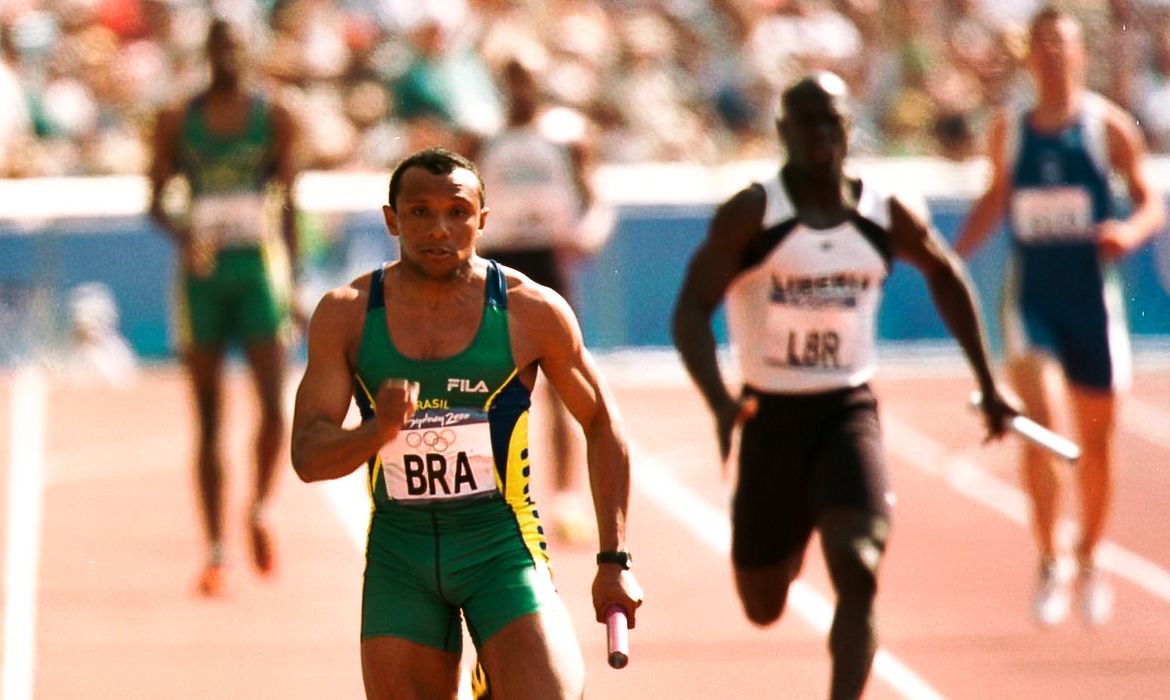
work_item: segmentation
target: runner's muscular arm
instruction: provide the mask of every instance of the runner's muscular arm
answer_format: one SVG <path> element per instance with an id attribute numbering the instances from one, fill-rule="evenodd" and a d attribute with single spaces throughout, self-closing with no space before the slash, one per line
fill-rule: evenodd
<path id="1" fill-rule="evenodd" d="M 298 272 L 299 264 L 298 210 L 295 195 L 295 187 L 300 168 L 297 153 L 297 147 L 300 136 L 299 124 L 293 114 L 280 102 L 274 102 L 272 106 L 273 140 L 273 181 L 280 187 L 281 201 L 280 229 L 289 257 L 289 262 L 294 273 Z"/>
<path id="2" fill-rule="evenodd" d="M 597 514 L 600 549 L 619 550 L 625 547 L 625 524 L 629 492 L 629 456 L 622 420 L 615 401 L 584 344 L 579 325 L 565 300 L 550 290 L 527 285 L 522 302 L 514 305 L 525 343 L 533 345 L 536 362 L 570 413 L 581 426 L 585 434 L 590 483 Z"/>
<path id="3" fill-rule="evenodd" d="M 955 245 L 955 252 L 963 258 L 969 257 L 974 251 L 982 245 L 1000 222 L 1007 208 L 1010 185 L 1009 175 L 1005 158 L 1005 147 L 1007 124 L 1006 114 L 1001 111 L 993 121 L 988 130 L 988 158 L 991 170 L 990 182 L 988 187 L 972 207 L 967 216 Z"/>
<path id="4" fill-rule="evenodd" d="M 759 232 L 764 212 L 765 200 L 761 187 L 754 185 L 739 192 L 718 208 L 709 227 L 707 237 L 694 254 L 689 264 L 673 314 L 672 325 L 673 341 L 688 372 L 716 417 L 721 454 L 725 459 L 729 451 L 731 429 L 741 409 L 739 402 L 730 395 L 724 382 L 717 360 L 715 339 L 711 324 L 712 316 L 721 303 L 736 273 L 752 236 Z"/>
<path id="5" fill-rule="evenodd" d="M 354 376 L 353 362 L 364 319 L 365 298 L 354 286 L 332 290 L 320 302 L 310 321 L 308 335 L 307 365 L 296 395 L 291 434 L 291 460 L 298 477 L 307 482 L 338 478 L 349 474 L 365 462 L 383 445 L 395 437 L 403 421 L 413 412 L 417 398 L 417 387 L 411 388 L 402 380 L 389 380 L 378 389 L 376 400 L 376 419 L 367 421 L 352 429 L 343 428 L 343 423 L 349 408 Z"/>
<path id="6" fill-rule="evenodd" d="M 1000 436 L 1006 431 L 1006 419 L 1017 412 L 999 389 L 992 370 L 975 291 L 962 262 L 937 232 L 895 197 L 890 202 L 890 232 L 895 255 L 906 260 L 920 271 L 925 279 L 935 304 L 948 329 L 960 345 L 974 373 L 982 395 L 989 398 L 984 401 L 983 408 L 990 436 Z"/>
<path id="7" fill-rule="evenodd" d="M 1129 217 L 1123 221 L 1107 220 L 1101 223 L 1098 238 L 1102 254 L 1108 259 L 1117 260 L 1135 251 L 1163 226 L 1166 216 L 1165 206 L 1162 196 L 1155 192 L 1143 170 L 1143 164 L 1146 153 L 1144 138 L 1131 117 L 1119 107 L 1110 103 L 1106 118 L 1106 133 L 1112 165 L 1125 181 L 1133 209 Z"/>
<path id="8" fill-rule="evenodd" d="M 579 325 L 567 302 L 554 291 L 526 282 L 509 291 L 509 305 L 512 316 L 513 349 L 520 364 L 536 363 L 573 417 L 581 426 L 585 436 L 588 471 L 597 524 L 600 551 L 626 550 L 626 524 L 630 485 L 630 460 L 623 422 L 615 400 L 584 343 Z M 635 609 L 641 604 L 642 592 L 632 574 L 613 565 L 600 565 L 592 589 L 597 621 L 604 621 L 604 610 L 610 603 L 617 603 L 626 608 L 631 628 L 635 623 Z"/>
<path id="9" fill-rule="evenodd" d="M 163 207 L 163 197 L 166 185 L 178 171 L 178 151 L 183 112 L 181 108 L 168 108 L 160 111 L 156 118 L 151 138 L 152 152 L 152 159 L 148 173 L 150 188 L 148 212 L 152 220 L 181 248 L 185 247 L 189 239 L 189 232 L 168 216 Z"/>

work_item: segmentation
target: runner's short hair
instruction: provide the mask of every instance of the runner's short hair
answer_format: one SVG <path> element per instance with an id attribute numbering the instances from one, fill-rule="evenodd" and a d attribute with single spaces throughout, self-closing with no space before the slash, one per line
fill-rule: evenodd
<path id="1" fill-rule="evenodd" d="M 448 174 L 459 168 L 471 171 L 476 177 L 478 184 L 479 202 L 481 209 L 485 203 L 485 186 L 481 175 L 473 162 L 460 154 L 444 147 L 430 147 L 412 154 L 400 161 L 392 173 L 388 192 L 388 203 L 392 210 L 397 212 L 396 200 L 400 192 L 402 176 L 409 168 L 420 167 L 435 175 Z"/>

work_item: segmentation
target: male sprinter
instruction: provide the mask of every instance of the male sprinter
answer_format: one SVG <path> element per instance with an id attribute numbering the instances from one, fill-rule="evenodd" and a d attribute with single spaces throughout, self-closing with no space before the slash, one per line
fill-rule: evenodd
<path id="1" fill-rule="evenodd" d="M 275 571 L 275 553 L 264 515 L 287 427 L 282 395 L 285 372 L 285 336 L 290 295 L 290 259 L 297 257 L 296 212 L 291 194 L 297 172 L 294 158 L 295 124 L 287 109 L 246 87 L 242 30 L 219 18 L 210 25 L 206 46 L 211 69 L 211 87 L 187 103 L 159 114 L 154 133 L 150 214 L 180 249 L 181 265 L 177 296 L 181 351 L 191 380 L 199 424 L 197 459 L 199 496 L 209 549 L 198 583 L 198 591 L 211 597 L 223 593 L 224 485 L 222 445 L 223 365 L 228 342 L 240 341 L 258 393 L 261 417 L 255 445 L 256 475 L 247 524 L 254 564 L 264 576 Z M 186 178 L 191 194 L 189 217 L 171 217 L 164 206 L 168 182 L 176 175 Z M 270 215 L 279 210 L 279 236 Z"/>
<path id="2" fill-rule="evenodd" d="M 907 260 L 924 275 L 937 308 L 966 355 L 983 395 L 987 429 L 1000 436 L 1013 409 L 1004 401 L 991 370 L 974 296 L 960 262 L 931 227 L 896 197 L 844 172 L 849 116 L 847 85 L 837 75 L 820 71 L 799 80 L 783 91 L 778 131 L 789 157 L 776 176 L 742 190 L 717 209 L 706 239 L 692 258 L 674 313 L 674 339 L 687 368 L 715 416 L 720 449 L 726 459 L 734 425 L 744 423 L 734 503 L 732 557 L 738 593 L 749 620 L 765 626 L 779 619 L 813 531 L 817 531 L 838 602 L 828 641 L 833 663 L 829 698 L 841 700 L 861 697 L 877 646 L 873 609 L 879 569 L 889 534 L 887 483 L 875 397 L 867 384 L 874 372 L 876 318 L 883 283 L 895 258 Z M 728 392 L 717 363 L 711 316 L 726 298 L 731 341 L 738 353 L 744 388 L 738 399 Z"/>
<path id="3" fill-rule="evenodd" d="M 372 699 L 456 697 L 464 617 L 495 700 L 581 698 L 584 692 L 583 663 L 570 620 L 551 580 L 543 528 L 530 493 L 527 435 L 531 391 L 539 369 L 583 428 L 601 551 L 592 591 L 598 622 L 611 603 L 625 607 L 631 626 L 642 597 L 624 545 L 629 482 L 628 451 L 618 410 L 583 343 L 578 323 L 562 296 L 475 253 L 488 216 L 482 182 L 473 162 L 447 150 L 435 147 L 408 156 L 392 173 L 384 215 L 389 232 L 398 238 L 401 257 L 325 295 L 308 326 L 308 363 L 296 397 L 292 434 L 292 462 L 301 479 L 313 481 L 343 477 L 364 464 L 372 502 L 362 607 L 361 658 L 367 696 Z M 352 394 L 365 419 L 358 428 L 342 427 Z"/>
<path id="4" fill-rule="evenodd" d="M 1021 113 L 1003 112 L 991 125 L 988 138 L 993 172 L 989 187 L 972 209 L 955 247 L 962 256 L 972 253 L 993 231 L 1008 212 L 1014 258 L 1004 282 L 1004 342 L 1010 376 L 1030 418 L 1051 427 L 1059 393 L 1066 388 L 1083 454 L 1076 467 L 1082 528 L 1073 549 L 1080 614 L 1088 625 L 1099 626 L 1112 617 L 1113 590 L 1096 564 L 1096 551 L 1107 524 L 1114 476 L 1112 443 L 1119 395 L 1129 383 L 1129 348 L 1119 263 L 1161 228 L 1165 206 L 1142 171 L 1145 143 L 1133 116 L 1085 87 L 1086 51 L 1080 25 L 1074 17 L 1051 6 L 1036 14 L 1031 23 L 1028 63 L 1036 89 L 1035 103 Z M 1023 479 L 1031 498 L 1033 529 L 1040 560 L 1032 613 L 1038 625 L 1052 626 L 1066 619 L 1073 600 L 1059 562 L 1063 554 L 1055 535 L 1060 506 L 1060 465 L 1047 452 L 1025 442 L 1022 457 Z M 1133 208 L 1125 218 L 1116 211 L 1110 181 L 1114 173 L 1125 182 Z"/>

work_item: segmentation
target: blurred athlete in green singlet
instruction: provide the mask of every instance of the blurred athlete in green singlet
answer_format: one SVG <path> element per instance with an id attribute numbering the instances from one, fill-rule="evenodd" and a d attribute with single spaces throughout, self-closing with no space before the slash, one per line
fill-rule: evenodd
<path id="1" fill-rule="evenodd" d="M 291 288 L 290 264 L 296 257 L 295 208 L 290 194 L 296 173 L 292 150 L 296 126 L 282 105 L 248 89 L 244 76 L 245 54 L 241 30 L 219 18 L 210 25 L 206 47 L 212 75 L 208 90 L 158 116 L 153 140 L 154 158 L 151 168 L 151 216 L 174 241 L 181 256 L 175 313 L 181 351 L 191 378 L 199 424 L 197 459 L 199 494 L 208 543 L 207 561 L 198 583 L 199 592 L 213 597 L 223 590 L 224 475 L 221 440 L 224 356 L 230 342 L 240 342 L 255 381 L 261 416 L 255 447 L 256 475 L 247 524 L 254 563 L 262 574 L 272 574 L 276 562 L 264 511 L 287 426 L 281 398 L 285 366 L 283 339 L 288 329 Z M 172 216 L 164 207 L 164 192 L 174 176 L 185 178 L 190 189 L 190 206 L 185 216 Z"/>

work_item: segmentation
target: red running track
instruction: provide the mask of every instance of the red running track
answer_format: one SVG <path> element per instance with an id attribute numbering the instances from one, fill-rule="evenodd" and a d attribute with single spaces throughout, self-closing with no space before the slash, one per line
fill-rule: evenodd
<path id="1" fill-rule="evenodd" d="M 131 388 L 80 387 L 49 378 L 43 439 L 15 375 L 0 375 L 0 503 L 4 513 L 4 688 L 32 688 L 24 698 L 361 698 L 357 629 L 362 556 L 350 524 L 366 516 L 356 480 L 331 487 L 301 484 L 287 471 L 272 508 L 281 562 L 276 578 L 261 581 L 249 567 L 241 527 L 248 490 L 248 438 L 253 424 L 250 390 L 243 375 L 233 375 L 228 408 L 230 483 L 228 596 L 215 602 L 195 598 L 192 585 L 202 553 L 192 488 L 190 404 L 181 372 L 166 366 L 148 369 Z M 1108 552 L 1118 596 L 1117 616 L 1108 627 L 1089 631 L 1074 618 L 1058 629 L 1038 630 L 1027 617 L 1035 563 L 1016 480 L 1013 444 L 982 446 L 979 420 L 963 406 L 970 384 L 960 365 L 904 362 L 883 370 L 877 381 L 896 497 L 894 535 L 883 571 L 878 607 L 883 650 L 866 698 L 1153 698 L 1167 695 L 1170 682 L 1170 513 L 1164 506 L 1170 479 L 1170 370 L 1142 365 L 1118 435 L 1119 477 Z M 604 627 L 594 622 L 589 599 L 593 546 L 551 542 L 558 585 L 572 613 L 588 666 L 589 698 L 824 698 L 829 666 L 822 627 L 831 596 L 817 548 L 811 547 L 802 582 L 783 620 L 764 630 L 746 623 L 734 597 L 726 551 L 726 507 L 732 484 L 720 476 L 710 421 L 691 385 L 660 362 L 604 360 L 634 446 L 635 486 L 631 503 L 630 542 L 647 599 L 630 634 L 631 664 L 621 671 L 606 666 Z M 40 514 L 12 492 L 39 463 L 45 476 Z M 535 474 L 538 497 L 547 488 Z M 536 460 L 547 446 L 536 440 Z"/>

